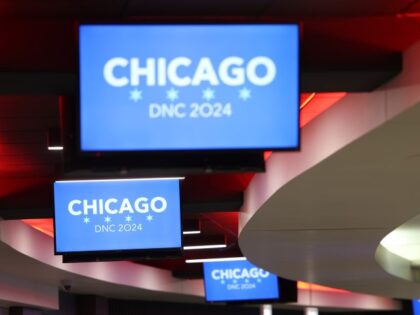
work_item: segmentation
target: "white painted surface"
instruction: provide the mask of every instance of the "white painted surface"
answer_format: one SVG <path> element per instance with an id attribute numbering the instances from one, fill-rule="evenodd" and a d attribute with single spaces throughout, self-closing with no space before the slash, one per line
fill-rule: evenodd
<path id="1" fill-rule="evenodd" d="M 57 299 L 53 298 L 50 306 L 42 303 L 42 299 L 37 299 L 35 295 L 43 293 L 38 288 L 53 288 L 54 292 L 65 282 L 72 283 L 71 293 L 94 294 L 102 296 L 128 299 L 159 300 L 178 302 L 193 302 L 204 303 L 203 280 L 181 280 L 172 277 L 169 271 L 127 262 L 87 263 L 65 264 L 61 263 L 61 256 L 53 256 L 53 240 L 47 236 L 18 221 L 1 221 L 0 226 L 0 253 L 2 260 L 0 267 L 0 272 L 24 279 L 25 283 L 32 284 L 28 288 L 33 296 L 30 305 L 48 308 L 56 308 Z M 359 294 L 299 290 L 299 301 L 292 306 L 315 306 L 341 309 L 365 309 L 392 310 L 400 308 L 400 303 L 389 299 Z M 19 289 L 16 283 L 8 289 L 9 294 Z M 13 295 L 3 296 L 6 300 L 13 301 L 17 298 Z M 0 277 L 0 288 L 6 284 L 5 280 Z M 0 306 L 1 302 L 1 290 L 0 292 Z"/>
<path id="2" fill-rule="evenodd" d="M 382 238 L 395 228 L 420 213 L 420 106 L 416 106 L 420 101 L 420 42 L 406 52 L 404 56 L 404 71 L 396 79 L 374 92 L 348 95 L 327 111 L 302 129 L 302 152 L 274 153 L 267 163 L 267 173 L 255 175 L 245 194 L 245 203 L 241 210 L 239 243 L 242 251 L 253 263 L 286 278 L 299 279 L 349 290 L 394 297 L 420 297 L 420 285 L 399 279 L 385 272 L 375 260 L 375 252 Z"/>
<path id="3" fill-rule="evenodd" d="M 35 306 L 50 309 L 59 309 L 58 296 L 58 289 L 54 286 L 49 286 L 44 284 L 31 281 L 7 274 L 0 273 L 0 303 L 3 305 L 20 305 Z M 2 309 L 0 309 L 0 315 L 2 315 Z M 7 312 L 3 314 L 8 314 Z"/>
<path id="4" fill-rule="evenodd" d="M 182 280 L 173 278 L 170 271 L 133 263 L 128 261 L 62 264 L 62 256 L 54 256 L 54 248 L 53 239 L 46 235 L 41 233 L 19 221 L 0 221 L 0 253 L 2 260 L 0 267 L 0 272 L 17 275 L 21 278 L 29 281 L 51 285 L 57 290 L 61 285 L 63 281 L 72 281 L 72 293 L 87 293 L 120 298 L 137 298 L 141 295 L 143 299 L 157 300 L 199 302 L 204 294 L 203 284 L 201 280 Z M 0 278 L 0 286 L 2 282 Z"/>

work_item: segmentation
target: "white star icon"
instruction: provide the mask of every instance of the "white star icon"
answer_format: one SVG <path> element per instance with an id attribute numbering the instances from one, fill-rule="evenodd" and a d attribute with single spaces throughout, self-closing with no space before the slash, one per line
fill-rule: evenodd
<path id="1" fill-rule="evenodd" d="M 153 220 L 153 216 L 152 215 L 148 215 L 146 218 L 148 222 L 149 220 L 149 222 Z"/>
<path id="2" fill-rule="evenodd" d="M 105 219 L 105 222 L 109 223 L 111 221 L 111 217 L 107 216 L 108 217 L 105 217 L 104 221 Z"/>
<path id="3" fill-rule="evenodd" d="M 202 95 L 203 99 L 206 99 L 204 100 L 209 101 L 213 99 L 214 97 L 215 99 L 215 91 L 210 88 L 206 88 L 206 89 L 202 91 Z"/>
<path id="4" fill-rule="evenodd" d="M 257 282 L 259 282 L 260 284 L 261 280 L 260 277 L 259 279 L 258 277 Z"/>
<path id="5" fill-rule="evenodd" d="M 237 282 L 236 278 L 235 280 L 234 278 L 233 283 L 236 284 Z"/>
<path id="6" fill-rule="evenodd" d="M 132 221 L 132 217 L 128 215 L 128 216 L 125 217 L 125 221 L 129 222 Z"/>
<path id="7" fill-rule="evenodd" d="M 89 217 L 85 217 L 83 220 L 85 224 L 88 224 L 90 222 L 90 218 Z"/>
<path id="8" fill-rule="evenodd" d="M 174 101 L 178 99 L 179 97 L 179 91 L 173 88 L 170 88 L 172 89 L 166 91 L 166 98 L 173 102 Z"/>
<path id="9" fill-rule="evenodd" d="M 239 90 L 239 95 L 238 97 L 243 100 L 245 101 L 249 99 L 250 97 L 251 99 L 251 90 L 246 88 L 247 87 L 243 87 L 243 88 Z"/>
<path id="10" fill-rule="evenodd" d="M 245 283 L 249 283 L 249 279 L 245 279 Z"/>
<path id="11" fill-rule="evenodd" d="M 225 284 L 225 281 L 223 280 L 221 280 L 221 284 Z"/>
<path id="12" fill-rule="evenodd" d="M 143 99 L 142 92 L 142 91 L 137 89 L 136 87 L 135 89 L 131 90 L 130 93 L 130 100 L 135 101 L 133 102 L 138 102 L 138 101 Z"/>

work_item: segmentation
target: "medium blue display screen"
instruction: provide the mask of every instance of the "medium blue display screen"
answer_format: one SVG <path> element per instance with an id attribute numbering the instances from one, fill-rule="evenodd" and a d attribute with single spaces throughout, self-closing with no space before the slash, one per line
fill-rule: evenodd
<path id="1" fill-rule="evenodd" d="M 255 149 L 295 149 L 299 147 L 298 25 L 274 25 L 80 25 L 80 105 L 81 151 L 149 151 Z"/>
<path id="2" fill-rule="evenodd" d="M 414 300 L 412 301 L 413 313 L 415 315 L 420 315 L 420 300 Z"/>
<path id="3" fill-rule="evenodd" d="M 230 301 L 275 300 L 279 299 L 280 295 L 277 276 L 257 267 L 249 262 L 245 260 L 243 261 L 213 262 L 208 262 L 203 264 L 204 268 L 204 281 L 206 297 L 206 301 L 215 302 Z"/>
<path id="4" fill-rule="evenodd" d="M 131 179 L 129 180 L 100 180 L 78 181 L 58 181 L 54 183 L 55 213 L 55 231 L 56 253 L 63 253 L 101 251 L 181 248 L 181 226 L 179 188 L 179 180 L 175 179 L 161 180 L 149 180 Z"/>

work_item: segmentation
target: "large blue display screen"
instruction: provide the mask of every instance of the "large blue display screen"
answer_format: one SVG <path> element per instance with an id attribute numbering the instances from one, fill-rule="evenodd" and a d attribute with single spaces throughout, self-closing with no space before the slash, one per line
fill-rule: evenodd
<path id="1" fill-rule="evenodd" d="M 148 180 L 132 179 L 130 180 L 100 180 L 78 181 L 58 181 L 54 183 L 55 211 L 55 231 L 56 253 L 133 250 L 181 248 L 181 227 L 179 189 L 179 180 L 174 179 L 162 180 Z"/>
<path id="2" fill-rule="evenodd" d="M 164 151 L 187 150 L 295 149 L 299 146 L 298 25 L 275 25 L 84 25 L 80 26 L 80 134 L 81 151 Z"/>
<path id="3" fill-rule="evenodd" d="M 206 300 L 211 302 L 234 301 L 269 300 L 276 300 L 280 298 L 280 295 L 277 276 L 255 266 L 247 261 L 212 262 L 203 263 L 204 269 L 204 280 L 206 296 Z"/>

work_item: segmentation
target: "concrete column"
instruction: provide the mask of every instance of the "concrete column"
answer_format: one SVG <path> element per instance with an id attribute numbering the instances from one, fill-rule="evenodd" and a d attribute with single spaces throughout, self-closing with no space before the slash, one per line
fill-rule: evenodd
<path id="1" fill-rule="evenodd" d="M 318 308 L 312 307 L 306 307 L 305 310 L 305 315 L 318 315 L 319 311 L 318 313 Z"/>
<path id="2" fill-rule="evenodd" d="M 270 304 L 263 304 L 265 305 L 260 305 L 260 315 L 272 315 L 272 305 Z"/>

